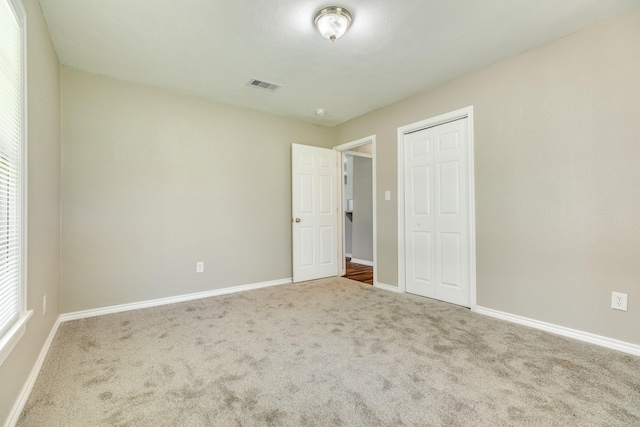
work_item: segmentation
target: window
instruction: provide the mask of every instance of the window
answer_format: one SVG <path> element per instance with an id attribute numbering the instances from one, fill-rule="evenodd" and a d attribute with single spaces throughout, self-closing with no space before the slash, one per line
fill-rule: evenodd
<path id="1" fill-rule="evenodd" d="M 32 313 L 26 311 L 25 250 L 25 232 L 26 228 L 24 203 L 25 189 L 26 118 L 25 45 L 25 13 L 19 0 L 0 0 L 0 365 L 24 333 L 26 321 Z"/>

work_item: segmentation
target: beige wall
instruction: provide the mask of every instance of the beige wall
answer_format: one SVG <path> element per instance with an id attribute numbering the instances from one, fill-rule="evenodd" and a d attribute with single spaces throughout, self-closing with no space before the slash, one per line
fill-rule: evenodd
<path id="1" fill-rule="evenodd" d="M 477 256 L 477 303 L 482 306 L 635 343 L 640 343 L 640 171 L 640 9 L 449 82 L 435 89 L 347 122 L 335 128 L 334 144 L 340 144 L 373 134 L 377 134 L 378 244 L 379 282 L 397 286 L 397 158 L 397 127 L 471 105 L 475 107 L 475 137 Z M 610 309 L 611 290 L 629 293 L 629 311 L 625 313 Z M 384 201 L 384 190 L 392 190 L 392 201 Z"/>
<path id="2" fill-rule="evenodd" d="M 27 307 L 35 312 L 27 324 L 27 331 L 11 354 L 0 367 L 0 425 L 4 423 L 22 388 L 59 313 L 60 225 L 60 114 L 59 63 L 37 0 L 22 0 L 27 13 L 28 73 L 28 241 L 28 290 Z M 42 315 L 42 297 L 47 294 L 47 315 Z"/>
<path id="3" fill-rule="evenodd" d="M 291 278 L 291 190 L 290 145 L 294 143 L 330 147 L 332 140 L 332 129 L 250 110 L 223 105 L 63 67 L 61 80 L 63 117 L 62 124 L 63 153 L 62 170 L 62 313 L 287 278 Z M 196 261 L 205 261 L 205 273 L 195 274 Z"/>

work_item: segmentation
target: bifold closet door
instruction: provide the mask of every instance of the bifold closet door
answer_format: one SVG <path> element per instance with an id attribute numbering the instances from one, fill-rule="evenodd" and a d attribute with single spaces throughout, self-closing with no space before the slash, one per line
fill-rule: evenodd
<path id="1" fill-rule="evenodd" d="M 404 138 L 405 195 L 405 275 L 407 292 L 441 300 L 464 306 L 470 306 L 470 271 L 471 267 L 470 250 L 470 217 L 469 194 L 468 126 L 466 118 L 407 134 Z"/>

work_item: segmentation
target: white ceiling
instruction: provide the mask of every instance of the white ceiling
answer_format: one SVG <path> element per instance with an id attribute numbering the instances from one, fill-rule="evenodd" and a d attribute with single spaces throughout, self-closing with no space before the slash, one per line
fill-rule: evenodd
<path id="1" fill-rule="evenodd" d="M 333 43 L 320 36 L 311 22 L 316 11 L 331 4 L 323 0 L 39 0 L 61 62 L 71 67 L 226 103 L 331 126 L 424 91 L 456 77 L 553 40 L 640 5 L 640 0 L 348 0 L 335 2 L 351 11 L 354 21 L 345 36 Z M 282 88 L 273 93 L 246 86 L 251 78 L 282 84 Z M 326 108 L 326 116 L 315 115 L 316 108 Z"/>

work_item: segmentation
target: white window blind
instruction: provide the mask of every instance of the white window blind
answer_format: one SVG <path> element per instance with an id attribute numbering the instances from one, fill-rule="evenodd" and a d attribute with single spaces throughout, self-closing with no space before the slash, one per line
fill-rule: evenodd
<path id="1" fill-rule="evenodd" d="M 21 270 L 22 256 L 22 158 L 24 134 L 24 84 L 23 78 L 24 54 L 23 20 L 10 0 L 0 0 L 0 339 L 11 328 L 21 315 L 23 286 Z"/>

